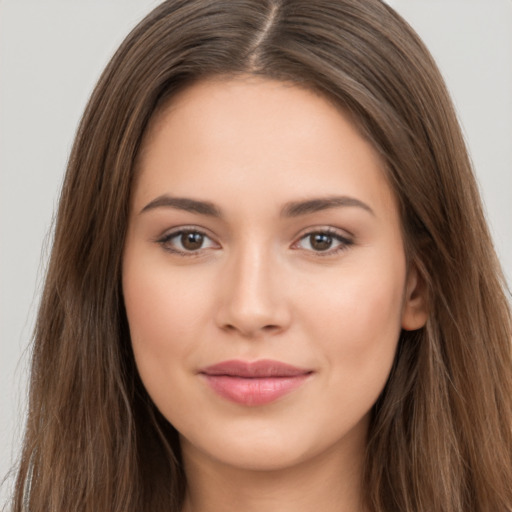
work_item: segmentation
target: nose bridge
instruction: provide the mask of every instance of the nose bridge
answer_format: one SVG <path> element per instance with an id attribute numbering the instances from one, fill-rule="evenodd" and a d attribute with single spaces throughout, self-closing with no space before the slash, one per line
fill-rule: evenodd
<path id="1" fill-rule="evenodd" d="M 289 318 L 284 292 L 279 285 L 279 260 L 269 243 L 263 243 L 255 237 L 251 237 L 234 249 L 227 262 L 225 278 L 222 285 L 225 289 L 219 318 L 221 327 L 231 330 L 235 330 L 246 336 L 250 336 L 269 331 L 277 331 L 285 328 Z"/>

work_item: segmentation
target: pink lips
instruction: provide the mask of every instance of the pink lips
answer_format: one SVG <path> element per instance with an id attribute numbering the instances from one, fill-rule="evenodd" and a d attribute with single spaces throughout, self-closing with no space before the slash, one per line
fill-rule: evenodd
<path id="1" fill-rule="evenodd" d="M 221 396 L 229 400 L 243 405 L 252 406 L 267 404 L 276 400 L 300 386 L 312 374 L 311 370 L 295 367 L 278 361 L 268 360 L 261 360 L 253 362 L 248 362 L 237 360 L 229 360 L 203 369 L 199 372 L 213 390 Z"/>

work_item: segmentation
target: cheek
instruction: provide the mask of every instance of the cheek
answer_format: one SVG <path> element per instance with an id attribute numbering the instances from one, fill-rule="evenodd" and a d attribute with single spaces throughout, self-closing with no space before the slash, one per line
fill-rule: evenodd
<path id="1" fill-rule="evenodd" d="M 180 318 L 178 314 L 180 302 L 176 294 L 167 285 L 167 281 L 160 276 L 154 275 L 149 271 L 143 268 L 129 268 L 125 273 L 123 281 L 123 288 L 125 303 L 132 341 L 135 349 L 146 347 L 149 350 L 160 352 L 169 346 L 169 342 L 171 338 L 170 325 L 175 329 L 180 329 L 180 324 L 175 322 Z"/>
<path id="2" fill-rule="evenodd" d="M 171 272 L 165 264 L 149 260 L 143 256 L 131 258 L 129 254 L 125 259 L 123 270 L 123 292 L 132 346 L 138 371 L 144 384 L 155 403 L 165 402 L 165 390 L 185 376 L 185 372 L 192 367 L 191 357 L 198 348 L 203 338 L 204 316 L 208 307 L 205 301 L 209 294 L 185 273 Z"/>
<path id="3" fill-rule="evenodd" d="M 399 256 L 388 265 L 382 264 L 352 266 L 339 273 L 330 280 L 328 290 L 315 288 L 313 283 L 309 286 L 302 317 L 310 338 L 318 340 L 320 356 L 325 358 L 325 363 L 332 368 L 331 377 L 339 384 L 338 389 L 356 388 L 362 386 L 378 394 L 385 383 L 393 361 L 400 333 L 402 301 L 405 271 L 405 263 Z"/>

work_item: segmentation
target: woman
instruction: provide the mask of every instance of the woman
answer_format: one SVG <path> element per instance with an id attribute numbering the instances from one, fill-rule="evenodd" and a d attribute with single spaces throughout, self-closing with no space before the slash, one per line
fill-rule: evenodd
<path id="1" fill-rule="evenodd" d="M 465 511 L 512 510 L 512 380 L 510 312 L 462 136 L 441 78 L 426 49 L 403 20 L 381 1 L 187 1 L 166 1 L 137 26 L 122 45 L 101 77 L 79 128 L 62 193 L 51 260 L 37 326 L 32 373 L 30 410 L 13 510 L 236 510 Z"/>

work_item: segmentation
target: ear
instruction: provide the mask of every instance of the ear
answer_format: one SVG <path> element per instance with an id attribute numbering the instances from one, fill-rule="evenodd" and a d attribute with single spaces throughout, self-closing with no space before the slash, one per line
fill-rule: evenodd
<path id="1" fill-rule="evenodd" d="M 425 281 L 420 274 L 416 266 L 412 264 L 409 269 L 407 275 L 404 298 L 403 303 L 401 325 L 404 330 L 416 330 L 422 328 L 426 323 L 428 316 L 428 311 L 427 288 Z"/>

